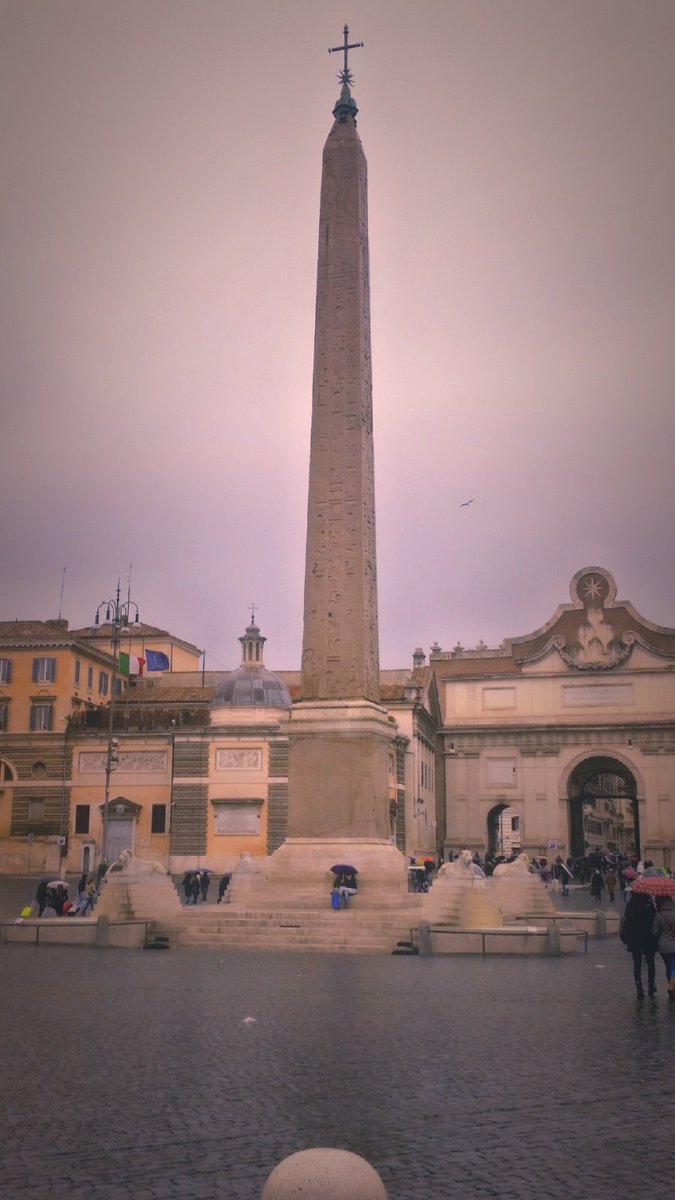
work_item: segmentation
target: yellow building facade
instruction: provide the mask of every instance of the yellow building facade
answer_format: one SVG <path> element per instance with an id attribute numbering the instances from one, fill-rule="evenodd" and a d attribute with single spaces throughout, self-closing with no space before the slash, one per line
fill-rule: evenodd
<path id="1" fill-rule="evenodd" d="M 0 859 L 3 871 L 58 871 L 67 852 L 70 811 L 70 787 L 73 747 L 73 731 L 92 714 L 106 714 L 113 685 L 113 659 L 103 648 L 83 641 L 70 631 L 65 619 L 46 621 L 0 621 Z"/>

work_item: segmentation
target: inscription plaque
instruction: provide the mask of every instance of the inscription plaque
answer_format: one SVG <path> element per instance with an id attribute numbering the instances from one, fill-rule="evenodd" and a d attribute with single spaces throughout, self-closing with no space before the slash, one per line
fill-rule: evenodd
<path id="1" fill-rule="evenodd" d="M 631 683 L 606 685 L 605 684 L 568 686 L 563 687 L 563 704 L 567 707 L 618 705 L 632 704 L 634 702 L 633 687 Z"/>

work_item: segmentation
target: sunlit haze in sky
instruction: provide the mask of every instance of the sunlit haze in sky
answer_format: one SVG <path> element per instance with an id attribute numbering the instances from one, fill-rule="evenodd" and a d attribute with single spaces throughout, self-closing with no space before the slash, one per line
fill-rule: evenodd
<path id="1" fill-rule="evenodd" d="M 674 476 L 675 5 L 669 0 L 364 0 L 343 8 L 322 0 L 1 0 L 2 266 L 1 354 L 3 519 L 0 533 L 1 619 L 67 617 L 72 628 L 91 623 L 98 603 L 129 582 L 143 619 L 207 650 L 207 668 L 237 666 L 240 636 L 254 600 L 270 668 L 296 668 L 300 661 L 321 149 L 332 124 L 341 56 L 327 54 L 349 23 L 351 39 L 366 44 L 351 55 L 359 131 L 368 161 L 381 665 L 407 666 L 414 646 L 495 644 L 541 626 L 563 602 L 575 571 L 598 564 L 615 575 L 619 595 L 652 621 L 675 627 Z"/>

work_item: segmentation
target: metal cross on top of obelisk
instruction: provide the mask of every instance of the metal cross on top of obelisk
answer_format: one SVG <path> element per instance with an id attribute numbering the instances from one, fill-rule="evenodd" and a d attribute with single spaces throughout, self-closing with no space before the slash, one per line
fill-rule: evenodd
<path id="1" fill-rule="evenodd" d="M 343 29 L 344 39 L 344 44 L 340 46 L 329 48 L 328 52 L 330 53 L 343 51 L 344 55 L 344 65 L 342 70 L 338 75 L 338 80 L 342 83 L 348 86 L 353 82 L 353 77 L 348 65 L 348 51 L 352 49 L 364 47 L 364 42 L 350 44 L 348 41 L 349 29 L 346 24 Z"/>

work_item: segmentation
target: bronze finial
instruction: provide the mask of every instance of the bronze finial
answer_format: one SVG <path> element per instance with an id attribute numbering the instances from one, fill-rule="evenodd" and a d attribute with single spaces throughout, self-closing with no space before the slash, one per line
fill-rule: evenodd
<path id="1" fill-rule="evenodd" d="M 364 43 L 348 43 L 349 29 L 346 23 L 343 30 L 344 38 L 344 44 L 340 46 L 329 48 L 328 53 L 343 51 L 344 55 L 344 63 L 343 68 L 338 74 L 338 79 L 343 85 L 350 86 L 353 82 L 353 76 L 348 66 L 348 51 L 352 49 L 363 47 Z"/>

